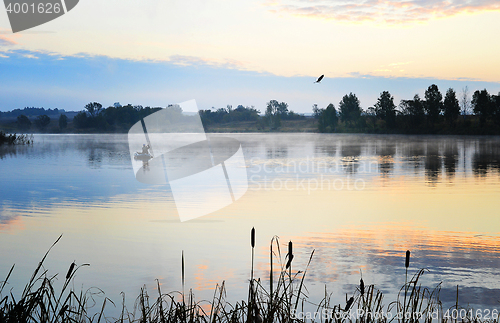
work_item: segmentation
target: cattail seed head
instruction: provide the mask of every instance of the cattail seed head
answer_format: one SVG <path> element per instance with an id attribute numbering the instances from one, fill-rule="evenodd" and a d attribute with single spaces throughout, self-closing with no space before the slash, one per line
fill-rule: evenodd
<path id="1" fill-rule="evenodd" d="M 361 295 L 364 295 L 364 291 L 365 287 L 363 279 L 361 277 L 360 282 L 360 291 Z"/>
<path id="2" fill-rule="evenodd" d="M 255 246 L 255 231 L 254 226 L 251 231 L 251 247 L 254 248 Z"/>
<path id="3" fill-rule="evenodd" d="M 291 240 L 288 245 L 288 254 L 289 256 L 293 254 L 293 245 Z"/>
<path id="4" fill-rule="evenodd" d="M 184 287 L 185 280 L 185 276 L 184 259 L 184 254 L 182 249 L 181 260 L 181 272 L 182 286 Z"/>
<path id="5" fill-rule="evenodd" d="M 291 265 L 292 261 L 294 257 L 293 254 L 290 254 L 288 258 L 287 264 L 286 265 L 286 269 L 288 269 Z"/>
<path id="6" fill-rule="evenodd" d="M 410 259 L 410 251 L 408 250 L 407 249 L 406 254 L 405 267 L 407 268 L 409 267 Z"/>
<path id="7" fill-rule="evenodd" d="M 74 268 L 76 265 L 76 264 L 74 261 L 70 266 L 66 276 L 66 279 L 69 279 L 70 278 Z"/>

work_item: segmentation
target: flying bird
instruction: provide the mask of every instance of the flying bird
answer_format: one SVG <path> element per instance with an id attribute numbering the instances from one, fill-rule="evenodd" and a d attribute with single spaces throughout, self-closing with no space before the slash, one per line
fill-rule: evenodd
<path id="1" fill-rule="evenodd" d="M 314 83 L 320 83 L 324 76 L 325 75 L 321 75 Z"/>

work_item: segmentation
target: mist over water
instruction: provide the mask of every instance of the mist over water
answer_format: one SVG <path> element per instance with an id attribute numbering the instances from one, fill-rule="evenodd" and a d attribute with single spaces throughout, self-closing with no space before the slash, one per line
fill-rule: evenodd
<path id="1" fill-rule="evenodd" d="M 313 248 L 315 253 L 305 281 L 311 303 L 323 299 L 325 284 L 334 304 L 345 302 L 345 293 L 353 294 L 362 272 L 365 284 L 374 284 L 387 295 L 386 302 L 392 301 L 405 280 L 404 255 L 408 248 L 412 253 L 409 275 L 421 268 L 428 268 L 423 281 L 429 288 L 441 283 L 441 299 L 445 304 L 454 305 L 458 284 L 461 304 L 494 309 L 500 298 L 499 216 L 500 198 L 500 137 L 354 135 L 338 134 L 225 134 L 240 141 L 245 155 L 249 189 L 242 198 L 224 209 L 194 220 L 180 223 L 169 185 L 146 185 L 135 180 L 126 135 L 37 135 L 33 146 L 0 147 L 0 255 L 0 281 L 5 277 L 12 265 L 17 264 L 8 286 L 20 293 L 40 259 L 61 233 L 63 238 L 50 253 L 45 264 L 50 273 L 64 274 L 72 261 L 91 264 L 77 272 L 75 287 L 99 287 L 112 299 L 120 303 L 122 290 L 131 305 L 144 284 L 153 291 L 158 278 L 164 291 L 181 290 L 181 252 L 184 251 L 186 263 L 186 288 L 192 288 L 199 299 L 210 299 L 216 284 L 225 280 L 229 301 L 246 299 L 250 274 L 250 228 L 256 228 L 256 277 L 261 277 L 266 287 L 269 279 L 269 245 L 273 236 L 278 235 L 284 251 L 289 240 L 294 242 L 293 270 L 304 270 Z M 194 191 L 193 206 L 197 203 Z"/>

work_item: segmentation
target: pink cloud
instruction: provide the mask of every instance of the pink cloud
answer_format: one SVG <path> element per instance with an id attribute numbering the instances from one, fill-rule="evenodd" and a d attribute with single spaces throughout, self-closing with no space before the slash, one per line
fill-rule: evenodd
<path id="1" fill-rule="evenodd" d="M 12 46 L 17 44 L 16 42 L 10 39 L 3 35 L 0 35 L 0 47 L 3 46 Z"/>
<path id="2" fill-rule="evenodd" d="M 177 55 L 169 56 L 169 61 L 174 64 L 182 66 L 212 66 L 220 68 L 236 69 L 243 70 L 245 69 L 245 64 L 242 62 L 236 60 L 230 59 L 215 60 L 215 59 L 204 58 L 192 56 Z"/>
<path id="3" fill-rule="evenodd" d="M 429 0 L 410 0 L 406 1 L 392 0 L 369 0 L 365 1 L 351 0 L 279 0 L 274 2 L 266 4 L 272 12 L 297 16 L 327 19 L 355 22 L 375 21 L 394 24 L 425 21 L 437 17 L 441 18 L 448 17 L 463 13 L 473 13 L 487 11 L 500 11 L 500 2 L 491 0 L 474 0 L 465 2 L 460 0 L 437 1 Z"/>

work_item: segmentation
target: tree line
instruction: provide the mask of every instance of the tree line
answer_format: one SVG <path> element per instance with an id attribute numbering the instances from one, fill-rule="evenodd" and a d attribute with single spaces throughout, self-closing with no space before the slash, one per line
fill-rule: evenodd
<path id="1" fill-rule="evenodd" d="M 107 131 L 127 131 L 134 124 L 143 118 L 163 108 L 158 107 L 144 107 L 140 105 L 135 106 L 129 105 L 123 106 L 116 104 L 107 108 L 103 108 L 101 104 L 97 102 L 89 102 L 73 119 L 73 125 L 75 129 L 89 129 Z M 281 120 L 295 120 L 304 118 L 304 116 L 298 114 L 288 109 L 288 104 L 284 102 L 279 102 L 275 100 L 271 100 L 267 104 L 265 115 L 262 116 L 260 110 L 256 110 L 254 106 L 248 107 L 239 104 L 235 109 L 230 104 L 224 108 L 200 110 L 199 114 L 203 124 L 206 128 L 218 124 L 236 122 L 258 122 L 262 128 L 267 128 L 271 130 L 277 129 L 281 124 Z M 165 108 L 172 114 L 174 119 L 183 118 L 182 111 L 177 105 L 170 105 Z M 66 128 L 67 120 L 65 124 L 59 126 L 62 129 Z"/>
<path id="2" fill-rule="evenodd" d="M 163 108 L 157 107 L 153 108 L 147 107 L 129 105 L 125 106 L 115 105 L 104 109 L 100 103 L 93 102 L 86 105 L 84 110 L 78 113 L 73 120 L 73 124 L 76 129 L 95 129 L 111 131 L 127 131 L 134 124 L 143 118 Z M 280 120 L 286 120 L 303 117 L 293 112 L 288 110 L 288 106 L 285 102 L 279 103 L 272 99 L 268 104 L 268 108 L 265 116 L 261 116 L 259 111 L 252 106 L 250 107 L 239 105 L 234 109 L 231 104 L 224 108 L 200 110 L 199 114 L 203 124 L 206 128 L 218 124 L 236 122 L 263 122 L 273 129 L 279 126 Z M 166 108 L 172 116 L 173 120 L 189 116 L 182 114 L 182 109 L 176 105 L 169 105 Z M 279 106 L 278 110 L 275 106 Z"/>
<path id="3" fill-rule="evenodd" d="M 458 98 L 454 89 L 450 88 L 446 91 L 444 98 L 437 85 L 433 84 L 426 89 L 424 99 L 417 94 L 411 100 L 402 100 L 397 107 L 394 101 L 394 97 L 387 91 L 383 91 L 378 98 L 376 103 L 365 111 L 361 108 L 359 99 L 352 93 L 345 95 L 339 103 L 338 111 L 331 102 L 326 108 L 320 108 L 316 105 L 313 106 L 313 113 L 318 122 L 318 131 L 323 132 L 357 132 L 380 133 L 431 134 L 500 134 L 500 95 L 490 95 L 486 89 L 475 91 L 470 99 L 467 87 L 463 89 L 462 94 Z"/>
<path id="4" fill-rule="evenodd" d="M 200 110 L 200 116 L 205 127 L 215 124 L 227 123 L 237 121 L 241 122 L 248 121 L 258 122 L 259 128 L 264 129 L 275 130 L 279 128 L 282 120 L 295 120 L 302 119 L 305 117 L 288 109 L 288 104 L 284 102 L 279 102 L 276 100 L 270 100 L 266 105 L 265 113 L 262 117 L 260 110 L 256 110 L 254 106 L 246 107 L 239 105 L 234 110 L 230 104 L 225 108 L 206 110 Z"/>
<path id="5" fill-rule="evenodd" d="M 453 88 L 449 88 L 443 96 L 437 85 L 433 84 L 427 88 L 423 99 L 417 93 L 411 100 L 401 100 L 397 107 L 392 96 L 388 90 L 381 93 L 374 105 L 365 110 L 361 108 L 360 101 L 354 93 L 345 94 L 336 108 L 332 102 L 326 108 L 320 108 L 316 105 L 313 106 L 313 112 L 319 132 L 353 132 L 376 133 L 433 134 L 500 134 L 500 94 L 491 96 L 486 89 L 475 91 L 471 98 L 466 86 L 459 97 Z M 151 114 L 162 109 L 161 107 L 146 107 L 130 104 L 123 106 L 117 103 L 105 109 L 99 102 L 90 102 L 72 119 L 72 127 L 78 131 L 127 132 L 132 125 Z M 257 129 L 274 131 L 280 128 L 283 120 L 300 120 L 306 117 L 290 110 L 287 103 L 270 99 L 263 114 L 253 106 L 249 107 L 239 105 L 234 109 L 230 104 L 224 108 L 200 110 L 199 114 L 205 127 L 209 128 L 213 125 L 236 122 L 246 122 L 257 124 Z M 35 108 L 25 108 L 3 113 L 3 115 L 17 114 L 16 128 L 22 131 L 28 131 L 32 126 L 32 121 L 39 130 L 45 131 L 51 122 L 51 118 L 41 112 L 61 113 L 65 110 Z M 59 114 L 57 130 L 62 131 L 67 128 L 70 121 L 65 114 Z M 182 111 L 178 106 L 170 105 L 166 108 L 182 117 Z M 39 114 L 32 120 L 23 113 Z"/>
<path id="6" fill-rule="evenodd" d="M 130 127 L 143 118 L 163 108 L 158 107 L 144 107 L 140 105 L 134 106 L 130 104 L 123 106 L 116 104 L 107 108 L 103 108 L 101 103 L 95 102 L 90 102 L 73 119 L 73 125 L 75 129 L 90 129 L 106 131 L 128 131 Z"/>
<path id="7" fill-rule="evenodd" d="M 21 115 L 24 115 L 30 117 L 34 117 L 44 115 L 55 117 L 57 117 L 61 114 L 67 112 L 63 109 L 59 109 L 57 108 L 53 109 L 49 108 L 49 109 L 34 107 L 26 107 L 22 109 L 15 109 L 11 111 L 0 112 L 0 119 L 16 118 Z"/>

